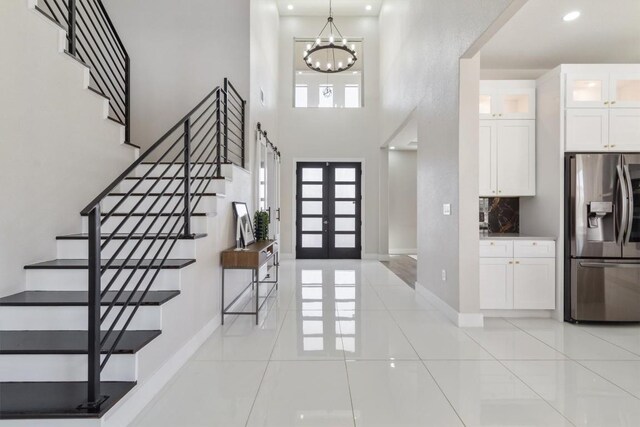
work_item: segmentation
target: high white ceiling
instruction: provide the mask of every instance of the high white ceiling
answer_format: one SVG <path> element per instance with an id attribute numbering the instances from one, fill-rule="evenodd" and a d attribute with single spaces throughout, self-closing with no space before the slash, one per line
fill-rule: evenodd
<path id="1" fill-rule="evenodd" d="M 481 52 L 482 69 L 550 69 L 560 64 L 567 63 L 640 63 L 640 0 L 529 0 L 522 8 L 483 48 Z M 565 23 L 562 18 L 569 12 L 579 10 L 581 14 L 577 20 Z"/>
<path id="2" fill-rule="evenodd" d="M 278 7 L 280 15 L 285 16 L 328 16 L 329 4 L 329 0 L 277 0 Z M 332 0 L 333 12 L 334 16 L 377 16 L 380 11 L 382 0 Z M 367 4 L 371 6 L 370 12 L 366 8 Z M 293 9 L 289 10 L 287 5 L 292 5 Z"/>

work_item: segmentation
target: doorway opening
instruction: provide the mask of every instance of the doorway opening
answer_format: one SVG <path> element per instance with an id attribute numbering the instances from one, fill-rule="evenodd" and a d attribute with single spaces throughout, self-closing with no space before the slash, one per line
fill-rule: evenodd
<path id="1" fill-rule="evenodd" d="M 362 168 L 360 162 L 298 162 L 296 172 L 296 259 L 361 259 L 361 234 L 362 222 L 361 210 L 362 194 L 361 190 Z"/>

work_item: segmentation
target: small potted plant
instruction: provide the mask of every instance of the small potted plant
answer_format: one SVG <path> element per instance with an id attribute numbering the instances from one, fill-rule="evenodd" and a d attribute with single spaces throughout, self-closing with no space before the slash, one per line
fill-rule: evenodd
<path id="1" fill-rule="evenodd" d="M 254 225 L 255 227 L 254 232 L 256 241 L 264 241 L 269 239 L 269 226 L 270 220 L 268 212 L 263 210 L 257 210 L 254 215 Z"/>

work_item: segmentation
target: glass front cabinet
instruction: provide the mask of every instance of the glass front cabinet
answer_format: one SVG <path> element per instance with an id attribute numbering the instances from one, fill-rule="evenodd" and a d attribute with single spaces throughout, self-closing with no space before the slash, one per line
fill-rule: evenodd
<path id="1" fill-rule="evenodd" d="M 479 109 L 480 119 L 535 119 L 535 81 L 525 80 L 482 80 L 480 84 Z"/>

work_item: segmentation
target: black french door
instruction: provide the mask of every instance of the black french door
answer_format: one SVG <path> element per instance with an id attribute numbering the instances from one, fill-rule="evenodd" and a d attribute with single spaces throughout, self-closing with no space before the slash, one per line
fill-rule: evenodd
<path id="1" fill-rule="evenodd" d="M 298 162 L 296 174 L 297 178 L 296 203 L 296 259 L 361 259 L 361 164 L 349 162 Z"/>

